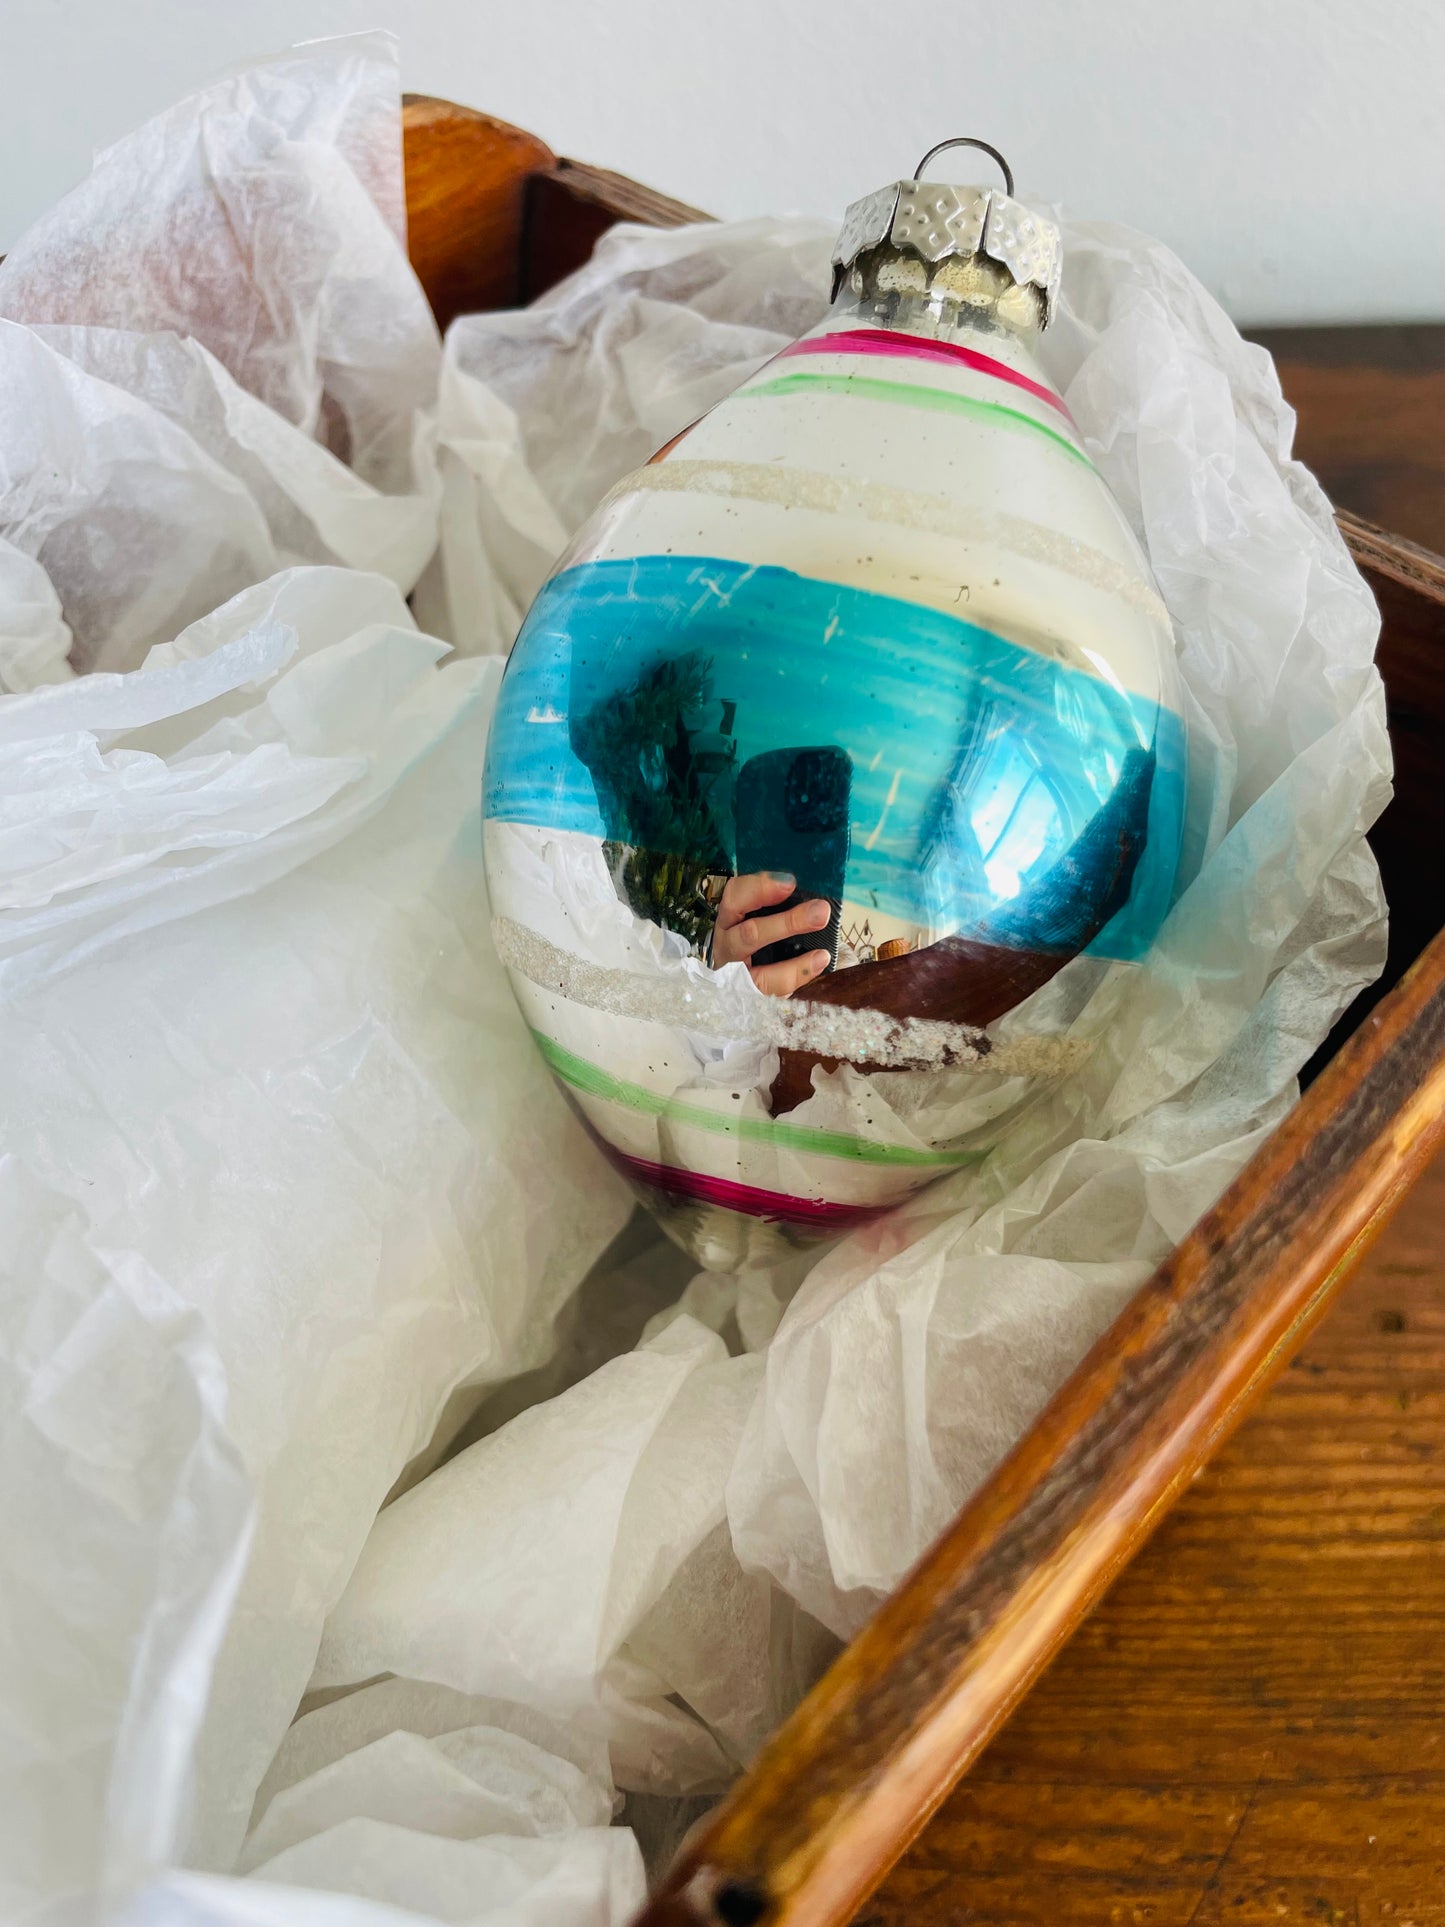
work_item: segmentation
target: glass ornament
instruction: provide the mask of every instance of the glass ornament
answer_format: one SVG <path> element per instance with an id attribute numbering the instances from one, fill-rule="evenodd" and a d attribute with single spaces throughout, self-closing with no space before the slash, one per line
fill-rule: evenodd
<path id="1" fill-rule="evenodd" d="M 1059 233 L 1014 199 L 1005 163 L 1005 191 L 904 180 L 853 205 L 840 233 L 829 314 L 607 495 L 539 591 L 509 660 L 488 747 L 483 834 L 498 946 L 540 1048 L 587 1127 L 677 1242 L 714 1269 L 759 1262 L 863 1222 L 988 1148 L 1018 1099 L 1063 1060 L 985 1032 L 1078 954 L 1140 958 L 1167 911 L 1179 852 L 1187 750 L 1170 625 L 1141 548 L 1035 354 L 1058 294 Z M 929 1104 L 930 1082 L 964 1072 L 985 1095 L 967 1129 L 957 1104 Z"/>

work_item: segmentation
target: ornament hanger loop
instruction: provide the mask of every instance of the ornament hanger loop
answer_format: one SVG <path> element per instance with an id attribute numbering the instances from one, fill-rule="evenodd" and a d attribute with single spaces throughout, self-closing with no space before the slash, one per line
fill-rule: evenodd
<path id="1" fill-rule="evenodd" d="M 988 142 L 976 137 L 952 137 L 937 144 L 926 153 L 918 164 L 913 178 L 919 182 L 923 179 L 924 171 L 936 156 L 948 149 L 958 147 L 971 147 L 987 153 L 1000 166 L 1004 179 L 1005 192 L 1011 199 L 1014 195 L 1014 178 L 1010 166 L 999 150 Z"/>

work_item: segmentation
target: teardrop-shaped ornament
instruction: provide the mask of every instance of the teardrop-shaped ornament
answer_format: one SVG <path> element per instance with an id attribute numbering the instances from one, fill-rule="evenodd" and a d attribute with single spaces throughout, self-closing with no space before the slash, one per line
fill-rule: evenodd
<path id="1" fill-rule="evenodd" d="M 489 745 L 484 800 L 485 853 L 497 944 L 537 1043 L 587 1127 L 675 1239 L 706 1267 L 733 1268 L 848 1229 L 987 1150 L 1021 1100 L 1067 1060 L 1040 1040 L 998 1049 L 983 1031 L 1080 954 L 1139 959 L 1167 911 L 1179 852 L 1186 748 L 1170 623 L 1138 543 L 1035 354 L 1058 297 L 1059 233 L 1015 199 L 1005 165 L 1006 191 L 903 180 L 852 206 L 839 237 L 827 317 L 608 494 L 539 592 L 508 662 Z"/>

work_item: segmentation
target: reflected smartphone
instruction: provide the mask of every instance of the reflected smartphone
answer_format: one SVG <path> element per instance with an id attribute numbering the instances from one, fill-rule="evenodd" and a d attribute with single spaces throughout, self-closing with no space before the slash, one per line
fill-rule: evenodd
<path id="1" fill-rule="evenodd" d="M 830 902 L 832 914 L 825 929 L 785 938 L 754 953 L 754 966 L 793 959 L 819 947 L 828 949 L 831 967 L 836 963 L 844 879 L 849 846 L 851 762 L 845 750 L 830 746 L 774 750 L 751 757 L 738 773 L 734 801 L 738 873 L 785 871 L 797 878 L 797 889 L 769 915 L 820 897 Z"/>

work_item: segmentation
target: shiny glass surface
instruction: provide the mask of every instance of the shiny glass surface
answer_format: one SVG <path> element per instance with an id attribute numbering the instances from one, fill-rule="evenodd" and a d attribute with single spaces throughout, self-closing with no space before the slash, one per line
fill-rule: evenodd
<path id="1" fill-rule="evenodd" d="M 704 555 L 590 561 L 552 578 L 538 598 L 506 673 L 486 767 L 485 810 L 491 819 L 583 833 L 609 846 L 617 885 L 637 915 L 651 917 L 706 953 L 718 880 L 762 870 L 792 873 L 801 894 L 839 902 L 844 927 L 904 931 L 911 948 L 949 937 L 1068 957 L 1091 945 L 1112 957 L 1141 955 L 1166 911 L 1179 841 L 1184 775 L 1183 727 L 1169 709 L 958 618 L 879 594 Z M 819 798 L 815 791 L 826 768 L 833 795 Z"/>
<path id="2" fill-rule="evenodd" d="M 1187 762 L 1168 618 L 1135 539 L 1035 353 L 1041 303 L 993 263 L 889 260 L 882 249 L 814 332 L 791 345 L 613 490 L 578 536 L 529 612 L 503 678 L 484 774 L 484 836 L 498 944 L 539 1047 L 584 1123 L 674 1237 L 705 1265 L 727 1268 L 866 1223 L 926 1182 L 983 1156 L 1040 1079 L 1067 1073 L 1078 1040 L 1021 1029 L 1010 1041 L 986 1030 L 1081 953 L 1127 962 L 1143 957 L 1169 908 L 1180 842 Z"/>

